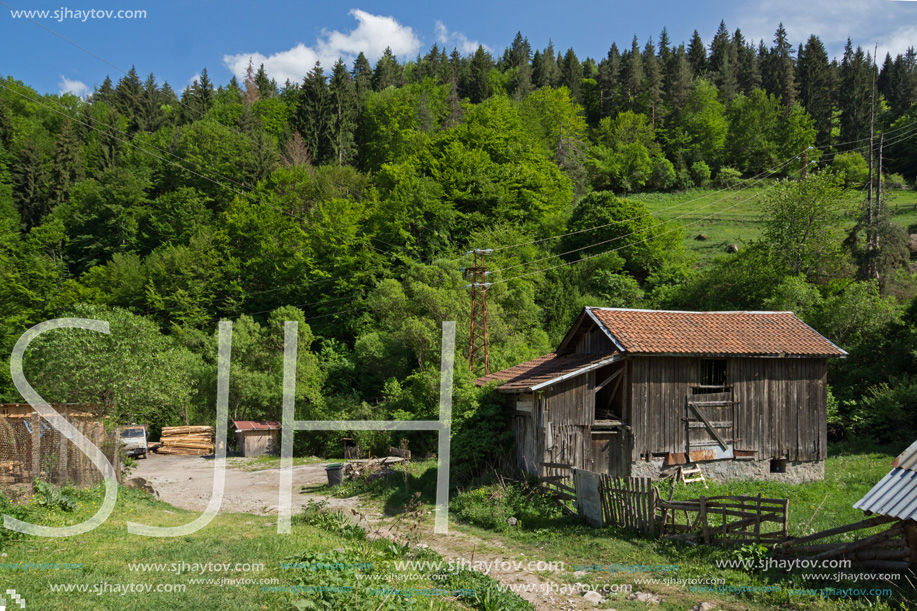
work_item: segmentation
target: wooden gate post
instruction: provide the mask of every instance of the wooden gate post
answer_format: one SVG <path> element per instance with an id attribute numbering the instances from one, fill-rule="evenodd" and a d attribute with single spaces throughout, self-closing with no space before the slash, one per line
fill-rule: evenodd
<path id="1" fill-rule="evenodd" d="M 710 536 L 707 517 L 706 496 L 701 496 L 699 500 L 700 505 L 699 518 L 701 522 L 703 542 L 709 546 L 710 540 Z"/>
<path id="2" fill-rule="evenodd" d="M 31 436 L 32 476 L 33 480 L 37 480 L 41 478 L 41 445 L 40 422 L 40 415 L 36 412 L 31 414 L 30 418 L 31 428 Z"/>

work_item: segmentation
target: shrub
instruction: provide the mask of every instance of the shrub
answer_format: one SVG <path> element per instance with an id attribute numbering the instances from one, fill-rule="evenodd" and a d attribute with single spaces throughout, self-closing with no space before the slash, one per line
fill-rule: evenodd
<path id="1" fill-rule="evenodd" d="M 696 186 L 703 187 L 709 180 L 711 176 L 711 171 L 708 165 L 702 161 L 697 161 L 690 166 L 690 173 L 691 179 Z"/>
<path id="2" fill-rule="evenodd" d="M 738 185 L 741 181 L 741 173 L 739 170 L 729 167 L 723 167 L 718 171 L 716 181 L 717 186 L 724 188 L 729 188 Z"/>

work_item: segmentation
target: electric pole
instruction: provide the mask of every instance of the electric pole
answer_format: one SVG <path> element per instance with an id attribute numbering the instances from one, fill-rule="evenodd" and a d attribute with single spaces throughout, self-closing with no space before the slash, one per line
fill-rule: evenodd
<path id="1" fill-rule="evenodd" d="M 485 375 L 489 374 L 489 357 L 487 323 L 486 293 L 491 284 L 486 281 L 488 273 L 485 266 L 485 255 L 493 253 L 493 249 L 473 249 L 465 254 L 472 254 L 474 258 L 473 266 L 463 270 L 466 279 L 470 279 L 471 283 L 464 288 L 471 288 L 471 309 L 469 343 L 469 371 L 474 372 L 476 361 L 483 361 Z"/>

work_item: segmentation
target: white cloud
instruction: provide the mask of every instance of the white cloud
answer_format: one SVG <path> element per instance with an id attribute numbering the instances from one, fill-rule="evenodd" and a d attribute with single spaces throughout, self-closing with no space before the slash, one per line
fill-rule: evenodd
<path id="1" fill-rule="evenodd" d="M 267 56 L 258 52 L 223 56 L 223 63 L 241 80 L 244 76 L 250 59 L 256 68 L 263 64 L 268 75 L 279 83 L 300 81 L 312 68 L 317 60 L 327 71 L 340 57 L 349 63 L 362 51 L 371 62 L 381 56 L 388 46 L 396 56 L 404 59 L 411 58 L 420 50 L 421 41 L 411 28 L 400 24 L 394 17 L 374 15 L 358 9 L 353 9 L 348 12 L 359 22 L 356 28 L 346 33 L 335 31 L 324 31 L 313 47 L 300 43 L 290 49 Z"/>
<path id="2" fill-rule="evenodd" d="M 891 2 L 887 0 L 809 0 L 802 2 L 795 0 L 764 0 L 747 6 L 738 12 L 739 26 L 746 37 L 756 41 L 761 38 L 770 46 L 779 22 L 783 23 L 790 41 L 795 48 L 799 43 L 803 43 L 813 34 L 817 35 L 825 45 L 830 57 L 841 58 L 848 37 L 852 40 L 854 47 L 860 46 L 871 54 L 877 43 L 879 63 L 887 52 L 891 52 L 893 57 L 916 43 L 917 26 L 901 26 L 917 20 L 917 4 L 910 2 Z"/>
<path id="3" fill-rule="evenodd" d="M 62 75 L 61 76 L 61 80 L 58 84 L 60 94 L 70 93 L 79 97 L 85 97 L 89 92 L 88 86 L 81 81 L 69 79 Z"/>
<path id="4" fill-rule="evenodd" d="M 470 40 L 462 32 L 450 32 L 443 22 L 437 20 L 435 23 L 436 37 L 438 42 L 447 48 L 456 48 L 464 55 L 468 55 L 474 53 L 480 45 L 489 52 L 493 52 L 488 46 L 480 43 L 476 40 Z"/>

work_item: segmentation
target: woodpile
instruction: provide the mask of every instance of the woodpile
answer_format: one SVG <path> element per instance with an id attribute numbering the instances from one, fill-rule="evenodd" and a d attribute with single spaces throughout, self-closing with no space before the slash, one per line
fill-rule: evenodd
<path id="1" fill-rule="evenodd" d="M 161 446 L 154 450 L 159 454 L 182 455 L 207 455 L 214 454 L 215 448 L 215 428 L 210 426 L 180 426 L 176 427 L 163 427 L 161 437 Z"/>
<path id="2" fill-rule="evenodd" d="M 852 561 L 864 569 L 883 571 L 902 571 L 910 567 L 912 554 L 905 533 L 905 523 L 893 517 L 880 515 L 871 517 L 860 522 L 823 531 L 804 537 L 785 542 L 778 550 L 785 556 L 805 556 L 814 561 L 829 560 L 840 558 Z M 849 542 L 816 543 L 821 540 L 843 534 L 875 527 L 891 524 L 889 529 Z"/>

